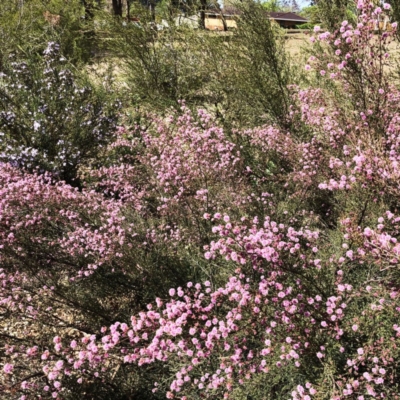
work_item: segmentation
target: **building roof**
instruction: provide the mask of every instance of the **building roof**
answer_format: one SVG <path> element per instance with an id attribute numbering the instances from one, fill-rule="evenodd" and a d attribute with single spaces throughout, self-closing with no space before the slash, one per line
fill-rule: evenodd
<path id="1" fill-rule="evenodd" d="M 240 10 L 236 8 L 231 6 L 226 6 L 228 7 L 224 7 L 222 11 L 223 11 L 224 15 L 232 15 L 230 16 L 236 15 L 240 15 L 241 13 L 241 11 Z"/>
<path id="2" fill-rule="evenodd" d="M 305 23 L 309 21 L 308 20 L 292 12 L 267 12 L 267 15 L 272 19 L 279 21 L 292 21 Z"/>
<path id="3" fill-rule="evenodd" d="M 300 16 L 292 12 L 265 12 L 268 18 L 278 21 L 290 21 L 303 23 L 307 23 L 308 21 L 307 19 Z M 215 7 L 210 7 L 207 11 L 206 9 L 206 14 L 219 14 L 222 12 L 224 16 L 237 16 L 242 14 L 241 10 L 231 6 L 229 6 L 222 9 L 222 10 Z"/>

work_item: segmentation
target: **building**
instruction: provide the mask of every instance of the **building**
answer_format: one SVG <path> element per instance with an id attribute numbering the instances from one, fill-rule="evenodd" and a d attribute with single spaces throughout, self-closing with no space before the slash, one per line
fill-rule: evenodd
<path id="1" fill-rule="evenodd" d="M 293 29 L 297 26 L 308 22 L 308 20 L 294 13 L 290 12 L 266 12 L 266 16 L 277 23 L 283 28 L 288 29 Z M 221 12 L 210 10 L 206 12 L 206 16 L 205 23 L 206 29 L 219 31 L 224 29 L 223 24 Z M 232 7 L 222 9 L 222 13 L 227 25 L 228 29 L 237 28 L 236 18 L 240 17 L 240 12 L 236 9 Z"/>
<path id="2" fill-rule="evenodd" d="M 297 25 L 299 25 L 307 23 L 308 21 L 307 19 L 300 16 L 292 12 L 267 12 L 268 17 L 272 20 L 276 21 L 282 28 L 289 29 L 295 29 Z"/>
<path id="3" fill-rule="evenodd" d="M 374 25 L 374 30 L 376 31 L 380 30 L 381 31 L 392 31 L 393 29 L 389 16 L 386 14 L 379 14 L 377 19 L 375 20 Z"/>
<path id="4" fill-rule="evenodd" d="M 222 14 L 225 21 L 228 29 L 233 29 L 237 28 L 236 18 L 239 13 L 234 10 L 224 9 L 221 16 L 221 12 L 210 10 L 205 13 L 205 28 L 209 30 L 218 31 L 224 31 L 224 25 L 222 19 Z"/>

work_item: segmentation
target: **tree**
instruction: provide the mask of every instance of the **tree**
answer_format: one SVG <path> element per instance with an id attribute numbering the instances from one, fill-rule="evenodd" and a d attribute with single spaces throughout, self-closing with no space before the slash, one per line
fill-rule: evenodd
<path id="1" fill-rule="evenodd" d="M 263 3 L 263 7 L 267 9 L 270 12 L 297 12 L 301 9 L 300 8 L 296 0 L 267 0 L 267 1 Z"/>
<path id="2" fill-rule="evenodd" d="M 277 12 L 282 11 L 282 7 L 279 0 L 268 0 L 262 4 L 264 8 L 270 12 Z"/>
<path id="3" fill-rule="evenodd" d="M 388 3 L 391 4 L 391 15 L 393 22 L 395 22 L 400 23 L 400 5 L 399 1 L 395 0 L 388 0 Z M 400 35 L 398 31 L 397 34 L 397 38 L 400 39 Z"/>
<path id="4" fill-rule="evenodd" d="M 328 30 L 332 31 L 336 29 L 338 25 L 344 20 L 348 20 L 350 15 L 348 13 L 354 9 L 354 2 L 351 0 L 314 0 L 313 2 L 318 8 L 319 19 Z"/>
<path id="5" fill-rule="evenodd" d="M 301 9 L 300 8 L 296 0 L 282 0 L 282 4 L 284 8 L 284 9 L 288 10 L 292 12 L 297 12 Z"/>
<path id="6" fill-rule="evenodd" d="M 315 24 L 320 22 L 320 18 L 319 11 L 318 7 L 315 5 L 311 5 L 307 7 L 305 7 L 301 10 L 300 15 L 307 19 L 311 24 Z"/>

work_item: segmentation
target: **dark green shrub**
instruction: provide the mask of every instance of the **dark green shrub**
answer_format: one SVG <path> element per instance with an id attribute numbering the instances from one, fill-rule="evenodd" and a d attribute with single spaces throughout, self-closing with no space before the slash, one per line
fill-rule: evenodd
<path id="1" fill-rule="evenodd" d="M 110 92 L 96 88 L 86 79 L 80 78 L 72 71 L 71 66 L 59 53 L 59 45 L 50 42 L 42 57 L 11 56 L 5 63 L 1 72 L 0 97 L 0 160 L 31 170 L 49 171 L 60 179 L 75 184 L 79 167 L 84 165 L 97 156 L 99 151 L 112 137 L 118 117 L 119 103 L 111 101 Z"/>

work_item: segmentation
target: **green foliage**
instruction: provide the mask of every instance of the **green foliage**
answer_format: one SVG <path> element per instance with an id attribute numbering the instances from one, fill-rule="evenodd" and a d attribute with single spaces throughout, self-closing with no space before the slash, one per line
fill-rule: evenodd
<path id="1" fill-rule="evenodd" d="M 92 19 L 87 16 L 80 0 L 72 0 L 67 2 L 59 0 L 44 2 L 37 0 L 29 0 L 21 2 L 13 1 L 0 3 L 0 52 L 5 55 L 9 54 L 20 48 L 27 52 L 41 54 L 48 42 L 53 41 L 60 44 L 62 54 L 75 64 L 86 63 L 92 59 L 101 43 L 101 36 L 95 28 L 107 16 L 98 9 L 94 9 Z"/>
<path id="2" fill-rule="evenodd" d="M 43 16 L 44 9 L 39 2 L 32 1 L 28 1 L 21 7 L 19 2 L 15 1 L 0 2 L 0 48 L 1 54 L 8 54 L 17 48 L 23 46 L 34 48 L 34 42 L 43 39 L 43 33 L 45 22 Z"/>
<path id="3" fill-rule="evenodd" d="M 195 30 L 185 27 L 176 28 L 170 18 L 168 27 L 161 31 L 157 31 L 156 27 L 151 24 L 151 15 L 145 10 L 140 10 L 140 23 L 129 23 L 122 26 L 118 21 L 114 22 L 115 36 L 110 49 L 115 51 L 115 55 L 123 62 L 127 69 L 127 79 L 134 105 L 143 106 L 147 109 L 159 110 L 172 105 L 176 106 L 179 100 L 185 98 L 188 104 L 201 103 L 204 96 L 207 79 L 202 53 L 206 51 L 202 45 L 205 41 Z"/>
<path id="4" fill-rule="evenodd" d="M 171 106 L 176 106 L 182 98 L 190 108 L 203 107 L 213 111 L 226 127 L 260 124 L 260 122 L 273 121 L 283 126 L 286 124 L 288 85 L 291 73 L 290 61 L 284 49 L 284 38 L 279 27 L 269 21 L 262 6 L 251 2 L 246 2 L 236 5 L 241 14 L 235 19 L 239 28 L 226 35 L 211 32 L 194 30 L 187 25 L 176 26 L 174 19 L 176 14 L 165 12 L 169 9 L 165 5 L 159 11 L 158 18 L 165 21 L 163 29 L 151 25 L 151 14 L 142 8 L 135 9 L 135 15 L 140 15 L 140 23 L 121 24 L 116 20 L 110 29 L 115 33 L 109 49 L 120 61 L 120 66 L 126 73 L 132 105 L 138 109 L 162 111 Z"/>
<path id="5" fill-rule="evenodd" d="M 297 25 L 296 28 L 298 29 L 307 30 L 311 30 L 313 29 L 315 25 L 312 23 L 304 23 L 306 24 Z"/>
<path id="6" fill-rule="evenodd" d="M 312 6 L 305 7 L 301 10 L 300 15 L 306 18 L 310 21 L 309 23 L 314 25 L 319 22 L 320 22 L 320 17 L 319 13 L 320 13 L 318 6 L 314 5 L 310 5 Z"/>
<path id="7" fill-rule="evenodd" d="M 318 18 L 322 23 L 324 27 L 330 31 L 334 31 L 337 27 L 342 21 L 347 19 L 351 23 L 356 20 L 355 5 L 354 0 L 317 0 L 315 2 L 318 8 L 318 13 L 317 11 Z"/>
<path id="8" fill-rule="evenodd" d="M 398 1 L 394 0 L 388 0 L 388 3 L 391 4 L 391 12 L 390 14 L 392 22 L 396 22 L 400 24 L 400 4 Z M 400 40 L 400 34 L 398 30 L 397 33 L 397 39 Z"/>
<path id="9" fill-rule="evenodd" d="M 264 2 L 263 1 L 262 5 L 267 11 L 272 12 L 278 12 L 283 10 L 282 6 L 279 1 L 280 0 L 268 0 Z"/>
<path id="10" fill-rule="evenodd" d="M 272 12 L 298 12 L 300 7 L 298 6 L 297 1 L 293 0 L 292 1 L 284 0 L 267 0 L 264 2 L 262 2 L 262 5 L 267 11 Z"/>
<path id="11" fill-rule="evenodd" d="M 51 41 L 59 43 L 62 55 L 77 66 L 92 61 L 96 54 L 109 54 L 116 60 L 121 74 L 121 79 L 126 80 L 129 89 L 125 90 L 134 109 L 142 115 L 143 111 L 162 111 L 184 99 L 191 108 L 204 107 L 214 112 L 227 127 L 257 124 L 268 121 L 284 124 L 287 111 L 287 86 L 291 69 L 289 61 L 284 49 L 284 41 L 279 28 L 267 20 L 261 6 L 251 2 L 236 4 L 243 14 L 236 21 L 240 28 L 225 36 L 207 31 L 200 32 L 187 25 L 177 26 L 175 22 L 181 7 L 173 2 L 163 2 L 156 12 L 158 25 L 153 24 L 153 13 L 139 4 L 131 4 L 130 13 L 138 22 L 126 22 L 107 16 L 98 9 L 94 9 L 92 18 L 88 18 L 81 3 L 76 0 L 69 2 L 67 6 L 58 0 L 53 0 L 45 6 L 40 2 L 32 0 L 24 5 L 23 11 L 17 7 L 3 6 L 0 14 L 4 21 L 4 45 L 2 49 L 5 58 L 18 47 L 26 52 L 40 54 L 44 49 L 44 43 Z M 187 16 L 195 15 L 201 5 L 194 3 L 185 3 Z M 51 24 L 44 16 L 46 12 L 50 13 L 47 18 L 55 15 L 57 23 Z M 25 33 L 21 35 L 17 28 L 22 24 L 26 24 Z"/>
<path id="12" fill-rule="evenodd" d="M 238 30 L 232 41 L 231 50 L 229 59 L 230 63 L 226 78 L 227 86 L 231 90 L 226 93 L 227 112 L 232 120 L 241 124 L 245 121 L 258 124 L 268 121 L 276 123 L 283 127 L 287 125 L 288 101 L 288 84 L 293 83 L 295 79 L 291 67 L 289 57 L 285 50 L 284 37 L 280 28 L 265 17 L 260 6 L 251 2 L 247 2 L 240 5 L 241 17 L 238 21 Z"/>

